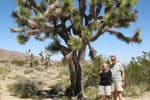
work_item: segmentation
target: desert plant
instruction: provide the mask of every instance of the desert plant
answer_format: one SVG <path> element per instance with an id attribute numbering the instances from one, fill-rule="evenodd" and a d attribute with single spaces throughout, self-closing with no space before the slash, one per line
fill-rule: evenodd
<path id="1" fill-rule="evenodd" d="M 42 50 L 39 54 L 39 55 L 41 58 L 41 64 L 45 66 L 44 67 L 46 70 L 50 64 L 49 64 L 51 56 L 52 55 L 48 52 L 46 50 L 43 54 Z M 45 53 L 45 54 L 44 55 L 44 53 Z"/>
<path id="2" fill-rule="evenodd" d="M 139 56 L 135 58 L 132 58 L 132 59 L 129 64 L 125 70 L 126 76 L 126 80 L 128 84 L 133 84 L 131 83 L 138 84 L 141 82 L 148 82 L 149 84 L 150 76 L 150 52 L 143 52 L 143 55 Z"/>
<path id="3" fill-rule="evenodd" d="M 62 90 L 61 84 L 60 83 L 56 83 L 55 85 L 48 87 L 50 88 L 49 93 L 53 95 L 59 95 L 59 94 Z"/>
<path id="4" fill-rule="evenodd" d="M 17 66 L 23 66 L 25 63 L 25 61 L 21 60 L 13 60 L 12 59 L 11 64 L 15 64 Z"/>
<path id="5" fill-rule="evenodd" d="M 38 66 L 34 67 L 35 70 L 40 71 L 44 71 L 44 67 L 43 69 L 42 66 Z"/>
<path id="6" fill-rule="evenodd" d="M 85 91 L 84 89 L 85 96 L 88 96 L 88 100 L 96 100 L 96 99 L 98 96 L 98 89 L 99 88 L 90 86 L 86 88 L 85 87 Z"/>
<path id="7" fill-rule="evenodd" d="M 135 83 L 131 84 L 127 84 L 127 86 L 126 86 L 124 95 L 129 96 L 140 96 L 146 91 L 149 86 L 149 84 L 144 82 L 139 82 L 139 84 L 133 84 Z"/>
<path id="8" fill-rule="evenodd" d="M 33 54 L 29 48 L 26 52 L 26 60 L 27 64 L 31 67 L 33 67 L 33 60 L 35 59 Z"/>
<path id="9" fill-rule="evenodd" d="M 13 84 L 10 84 L 7 86 L 9 91 L 12 93 L 14 94 L 12 95 L 15 95 L 21 98 L 27 98 L 35 96 L 38 90 L 38 88 L 37 84 L 33 81 L 29 80 L 26 78 L 21 77 L 23 78 L 18 78 L 17 82 Z"/>
<path id="10" fill-rule="evenodd" d="M 34 66 L 38 66 L 39 64 L 39 60 L 35 59 L 33 59 L 33 64 Z"/>
<path id="11" fill-rule="evenodd" d="M 133 95 L 137 96 L 143 93 L 145 92 L 143 91 L 149 90 L 149 85 L 146 84 L 149 84 L 150 80 L 149 82 L 150 78 L 150 52 L 143 52 L 143 55 L 133 58 L 132 59 L 128 65 L 125 69 L 126 79 L 126 84 L 127 84 L 126 88 L 126 92 L 129 93 L 126 95 L 130 96 Z"/>
<path id="12" fill-rule="evenodd" d="M 99 57 L 98 55 L 92 63 L 86 64 L 83 66 L 83 74 L 84 88 L 88 87 L 89 86 L 95 86 L 95 88 L 98 84 L 99 78 L 100 67 L 103 61 L 103 57 L 100 55 Z"/>
<path id="13" fill-rule="evenodd" d="M 1 65 L 0 66 L 0 74 L 1 76 L 5 76 L 10 72 L 9 69 Z"/>
<path id="14" fill-rule="evenodd" d="M 24 72 L 24 74 L 29 74 L 34 72 L 34 70 L 32 69 L 25 69 Z"/>
<path id="15" fill-rule="evenodd" d="M 58 68 L 60 69 L 59 74 L 60 72 L 60 76 L 69 76 L 69 71 L 68 67 L 60 67 L 62 68 Z M 61 64 L 61 66 L 62 66 L 62 65 Z"/>
<path id="16" fill-rule="evenodd" d="M 13 16 L 19 28 L 10 28 L 11 32 L 15 32 L 19 33 L 18 35 L 18 39 L 21 44 L 25 44 L 29 40 L 31 36 L 34 36 L 36 40 L 43 41 L 47 39 L 52 40 L 46 49 L 54 53 L 59 52 L 65 57 L 67 57 L 69 61 L 70 76 L 71 84 L 71 90 L 74 96 L 78 95 L 82 91 L 81 84 L 81 78 L 82 72 L 80 62 L 82 60 L 84 60 L 86 52 L 86 48 L 90 49 L 89 50 L 89 55 L 93 60 L 96 54 L 95 52 L 95 48 L 93 48 L 91 42 L 96 40 L 102 35 L 107 32 L 115 36 L 119 39 L 124 41 L 127 43 L 134 42 L 141 43 L 140 32 L 139 28 L 132 37 L 128 37 L 123 33 L 117 30 L 116 28 L 126 28 L 130 26 L 130 23 L 136 21 L 138 12 L 138 11 L 133 9 L 138 0 L 16 0 L 17 8 L 16 10 L 12 12 L 12 16 Z"/>

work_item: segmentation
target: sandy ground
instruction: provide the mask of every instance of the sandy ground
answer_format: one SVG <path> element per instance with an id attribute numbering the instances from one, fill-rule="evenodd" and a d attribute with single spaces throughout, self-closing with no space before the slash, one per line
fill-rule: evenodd
<path id="1" fill-rule="evenodd" d="M 23 76 L 29 79 L 42 82 L 41 88 L 45 90 L 50 86 L 54 85 L 58 79 L 59 80 L 63 78 L 61 78 L 62 76 L 58 73 L 58 69 L 56 67 L 52 68 L 50 68 L 47 70 L 40 71 L 39 69 L 39 71 L 32 68 L 28 68 L 14 67 L 15 68 L 11 68 L 9 74 L 5 75 L 7 76 L 1 76 L 0 74 L 0 100 L 33 100 L 31 99 L 24 99 L 18 98 L 14 96 L 10 96 L 12 95 L 8 92 L 7 86 L 8 84 L 12 84 L 16 82 L 16 77 L 21 76 Z M 41 99 L 44 100 L 53 100 L 48 98 L 46 99 Z M 29 73 L 26 73 L 27 72 Z"/>

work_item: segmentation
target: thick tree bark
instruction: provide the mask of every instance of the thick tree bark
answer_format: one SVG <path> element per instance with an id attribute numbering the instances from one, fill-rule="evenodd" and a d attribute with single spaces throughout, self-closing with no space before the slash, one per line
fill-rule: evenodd
<path id="1" fill-rule="evenodd" d="M 70 75 L 71 87 L 72 96 L 76 96 L 78 98 L 82 97 L 82 93 L 81 82 L 81 76 L 82 76 L 80 63 L 79 62 L 79 58 L 77 56 L 76 52 L 73 52 L 72 56 L 72 60 L 71 58 L 69 66 L 70 71 Z"/>
<path id="2" fill-rule="evenodd" d="M 74 92 L 75 86 L 75 72 L 73 63 L 70 63 L 69 66 L 70 76 L 71 88 L 71 95 L 74 96 L 75 96 L 75 90 Z M 71 60 L 70 62 L 72 62 Z"/>
<path id="3" fill-rule="evenodd" d="M 84 45 L 79 52 L 78 56 L 79 54 L 79 60 L 82 61 L 84 60 L 86 52 L 86 45 L 84 43 Z"/>
<path id="4" fill-rule="evenodd" d="M 75 96 L 79 95 L 81 91 L 81 67 L 77 58 L 75 57 L 73 57 L 73 61 L 75 65 Z"/>

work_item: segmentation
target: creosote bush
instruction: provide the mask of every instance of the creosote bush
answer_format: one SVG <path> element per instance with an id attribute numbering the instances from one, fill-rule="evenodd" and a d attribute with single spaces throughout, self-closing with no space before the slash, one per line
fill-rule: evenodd
<path id="1" fill-rule="evenodd" d="M 95 100 L 98 96 L 98 89 L 99 88 L 90 86 L 86 88 L 85 91 L 85 95 L 88 96 L 88 100 Z"/>
<path id="2" fill-rule="evenodd" d="M 83 78 L 84 84 L 84 88 L 85 88 L 89 86 L 97 86 L 98 85 L 99 77 L 100 67 L 103 61 L 103 60 L 102 56 L 97 56 L 94 61 L 88 64 L 85 64 L 83 67 L 83 74 L 84 80 Z"/>
<path id="3" fill-rule="evenodd" d="M 25 98 L 34 97 L 36 94 L 38 90 L 38 87 L 36 83 L 32 81 L 27 79 L 28 78 L 23 77 L 25 78 L 21 77 L 19 78 L 18 76 L 18 79 L 16 83 L 12 84 L 10 84 L 7 86 L 9 91 L 14 95 L 15 95 L 21 98 Z"/>
<path id="4" fill-rule="evenodd" d="M 23 66 L 25 63 L 25 61 L 21 60 L 14 60 L 10 62 L 12 63 L 10 64 L 14 64 L 18 66 Z"/>
<path id="5" fill-rule="evenodd" d="M 4 68 L 1 64 L 0 67 L 0 74 L 1 76 L 5 76 L 9 73 L 9 69 L 5 67 Z"/>
<path id="6" fill-rule="evenodd" d="M 150 52 L 143 52 L 143 55 L 139 56 L 135 58 L 132 58 L 132 59 L 125 70 L 126 78 L 126 92 L 127 94 L 125 95 L 130 96 L 136 96 L 140 95 L 145 92 L 145 91 L 150 90 L 150 86 L 148 85 L 150 82 Z"/>

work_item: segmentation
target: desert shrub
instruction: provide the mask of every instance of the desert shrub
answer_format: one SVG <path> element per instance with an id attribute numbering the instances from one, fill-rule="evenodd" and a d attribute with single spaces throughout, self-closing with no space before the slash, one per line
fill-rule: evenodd
<path id="1" fill-rule="evenodd" d="M 24 74 L 29 74 L 34 72 L 34 70 L 32 69 L 26 69 L 25 71 L 24 69 Z"/>
<path id="2" fill-rule="evenodd" d="M 23 66 L 25 63 L 25 61 L 21 60 L 14 60 L 10 62 L 12 63 L 10 64 L 14 64 L 18 66 Z"/>
<path id="3" fill-rule="evenodd" d="M 38 90 L 38 88 L 36 87 L 38 87 L 35 81 L 34 82 L 30 80 L 26 79 L 28 78 L 22 77 L 18 77 L 18 79 L 16 83 L 12 84 L 10 84 L 7 86 L 9 91 L 14 95 L 15 95 L 21 98 L 27 98 L 35 96 Z"/>
<path id="4" fill-rule="evenodd" d="M 39 65 L 39 61 L 36 59 L 33 60 L 33 65 L 36 66 L 38 66 Z"/>
<path id="5" fill-rule="evenodd" d="M 63 80 L 58 80 L 56 84 L 49 87 L 50 89 L 48 93 L 51 95 L 56 97 L 59 96 L 59 99 L 55 99 L 57 100 L 69 100 L 65 98 L 68 98 L 69 94 L 68 96 L 68 93 L 66 93 L 66 89 L 70 86 L 69 83 L 69 78 L 68 77 L 64 77 Z M 70 92 L 70 91 L 71 90 L 67 91 Z M 64 94 L 65 94 L 65 95 L 64 96 Z M 60 98 L 61 98 L 62 99 L 60 99 Z"/>
<path id="6" fill-rule="evenodd" d="M 141 95 L 146 91 L 149 86 L 149 84 L 145 82 L 139 82 L 139 84 L 133 84 L 135 83 L 131 84 L 127 84 L 126 88 L 125 89 L 124 95 L 129 96 L 140 96 Z"/>
<path id="7" fill-rule="evenodd" d="M 16 80 L 27 79 L 26 77 L 21 75 L 17 74 L 15 77 Z"/>
<path id="8" fill-rule="evenodd" d="M 44 71 L 44 67 L 43 69 L 42 66 L 36 66 L 35 68 L 34 66 L 35 70 L 40 71 Z"/>
<path id="9" fill-rule="evenodd" d="M 98 89 L 99 88 L 90 86 L 86 88 L 85 87 L 84 93 L 86 94 L 84 95 L 88 97 L 88 100 L 96 100 L 96 99 L 98 96 Z"/>
<path id="10" fill-rule="evenodd" d="M 59 72 L 61 76 L 69 76 L 70 72 L 69 73 L 69 68 L 67 67 L 63 67 L 59 70 L 61 71 Z"/>
<path id="11" fill-rule="evenodd" d="M 5 76 L 9 73 L 9 69 L 0 65 L 0 75 Z"/>
<path id="12" fill-rule="evenodd" d="M 145 82 L 149 83 L 150 81 L 150 52 L 143 52 L 143 55 L 136 58 L 132 58 L 132 59 L 125 70 L 126 78 L 127 83 L 130 84 L 140 84 L 141 82 Z"/>
<path id="13" fill-rule="evenodd" d="M 97 86 L 98 84 L 99 79 L 100 65 L 101 65 L 103 60 L 102 56 L 99 56 L 96 58 L 95 59 L 92 63 L 86 64 L 83 66 L 83 74 L 84 80 L 83 78 L 84 83 L 83 83 L 85 88 L 89 86 Z"/>
<path id="14" fill-rule="evenodd" d="M 150 52 L 143 52 L 143 55 L 139 56 L 135 58 L 132 58 L 132 59 L 125 70 L 126 78 L 126 85 L 127 83 L 126 90 L 127 96 L 137 96 L 143 93 L 145 92 L 143 91 L 149 90 L 149 88 L 150 86 L 148 85 L 150 81 Z"/>
<path id="15" fill-rule="evenodd" d="M 49 93 L 50 94 L 55 95 L 59 95 L 59 94 L 62 90 L 61 84 L 57 83 L 55 85 L 48 87 L 50 88 Z"/>
<path id="16" fill-rule="evenodd" d="M 64 97 L 60 97 L 62 98 L 57 100 L 68 100 L 68 97 L 67 96 L 62 96 Z"/>
<path id="17" fill-rule="evenodd" d="M 62 80 L 58 80 L 57 83 L 62 87 L 59 87 L 63 90 L 64 90 L 70 86 L 70 84 L 69 77 L 65 76 L 64 76 Z"/>
<path id="18" fill-rule="evenodd" d="M 129 96 L 137 96 L 141 94 L 139 93 L 141 93 L 138 85 L 130 85 L 126 87 L 126 94 L 124 95 Z"/>

